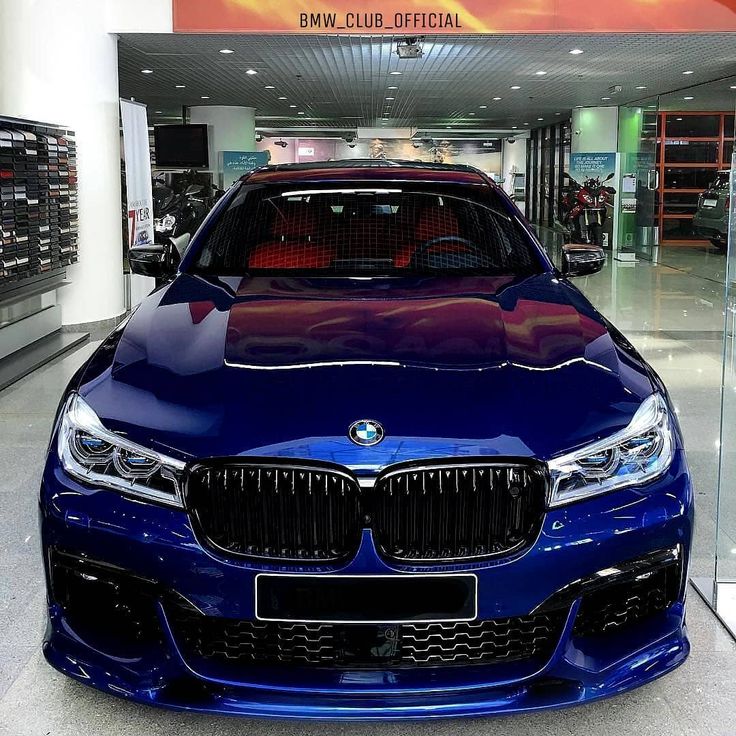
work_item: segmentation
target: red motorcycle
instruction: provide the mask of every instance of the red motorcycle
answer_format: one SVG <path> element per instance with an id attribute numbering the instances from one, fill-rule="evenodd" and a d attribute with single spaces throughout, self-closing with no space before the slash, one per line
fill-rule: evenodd
<path id="1" fill-rule="evenodd" d="M 562 222 L 569 232 L 570 242 L 577 243 L 592 244 L 603 246 L 603 229 L 608 215 L 607 207 L 612 205 L 611 196 L 615 194 L 617 190 L 604 184 L 615 176 L 613 172 L 602 181 L 599 177 L 586 179 L 582 185 L 567 174 L 570 184 L 562 198 L 563 217 Z"/>

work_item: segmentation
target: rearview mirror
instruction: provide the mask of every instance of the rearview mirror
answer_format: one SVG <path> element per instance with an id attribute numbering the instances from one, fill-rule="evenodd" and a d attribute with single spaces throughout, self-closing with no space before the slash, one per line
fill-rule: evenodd
<path id="1" fill-rule="evenodd" d="M 573 277 L 593 274 L 599 272 L 605 263 L 605 251 L 599 246 L 587 244 L 565 244 L 562 248 L 562 272 L 565 277 Z"/>
<path id="2" fill-rule="evenodd" d="M 154 243 L 133 247 L 129 249 L 128 257 L 131 271 L 136 274 L 162 279 L 174 274 L 181 258 L 173 238 L 170 241 L 164 244 Z"/>

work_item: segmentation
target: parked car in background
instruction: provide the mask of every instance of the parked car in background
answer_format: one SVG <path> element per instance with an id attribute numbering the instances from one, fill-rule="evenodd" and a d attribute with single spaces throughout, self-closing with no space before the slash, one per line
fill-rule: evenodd
<path id="1" fill-rule="evenodd" d="M 730 198 L 730 171 L 722 171 L 717 174 L 716 178 L 707 190 L 699 197 L 697 210 L 693 220 L 693 228 L 697 234 L 707 237 L 715 247 L 721 250 L 726 250 L 728 237 Z"/>
<path id="2" fill-rule="evenodd" d="M 511 200 L 486 175 L 469 167 L 387 161 L 357 161 L 263 167 L 244 177 L 216 205 L 179 263 L 169 242 L 130 249 L 132 271 L 169 280 L 112 333 L 75 375 L 62 398 L 42 480 L 40 507 L 49 619 L 44 652 L 51 665 L 82 682 L 135 701 L 189 710 L 276 717 L 371 719 L 478 716 L 577 704 L 626 691 L 671 671 L 686 659 L 685 592 L 693 522 L 693 492 L 677 418 L 659 376 L 569 280 L 599 272 L 606 258 L 597 244 L 568 244 L 555 267 Z"/>

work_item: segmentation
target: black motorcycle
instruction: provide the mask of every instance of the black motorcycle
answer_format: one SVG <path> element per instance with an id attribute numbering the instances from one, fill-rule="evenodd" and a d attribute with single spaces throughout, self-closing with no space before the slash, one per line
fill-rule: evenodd
<path id="1" fill-rule="evenodd" d="M 223 193 L 216 188 L 198 183 L 184 183 L 181 191 L 177 192 L 161 179 L 154 179 L 152 187 L 154 211 L 154 243 L 167 243 L 171 237 L 176 238 L 186 233 L 193 235 L 199 227 L 212 207 Z"/>

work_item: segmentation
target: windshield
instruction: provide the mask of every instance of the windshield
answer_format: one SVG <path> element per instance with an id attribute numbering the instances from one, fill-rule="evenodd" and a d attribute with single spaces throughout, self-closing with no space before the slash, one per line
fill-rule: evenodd
<path id="1" fill-rule="evenodd" d="M 299 273 L 337 275 L 432 273 L 527 273 L 542 271 L 539 255 L 518 223 L 499 209 L 495 194 L 490 188 L 440 184 L 427 189 L 415 184 L 373 183 L 346 187 L 243 185 L 208 236 L 196 259 L 194 271 L 213 274 Z"/>

